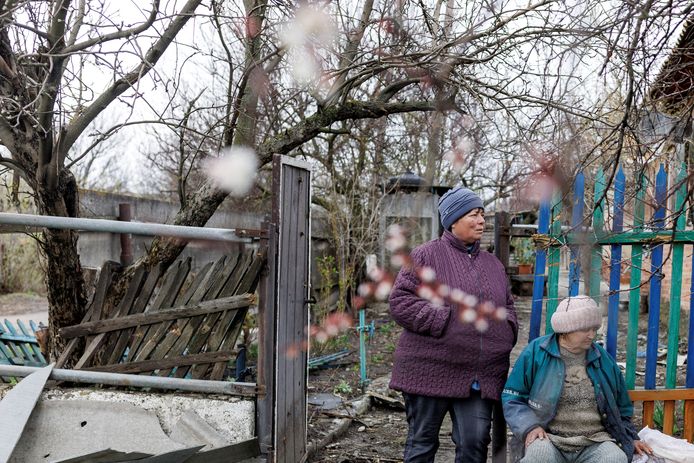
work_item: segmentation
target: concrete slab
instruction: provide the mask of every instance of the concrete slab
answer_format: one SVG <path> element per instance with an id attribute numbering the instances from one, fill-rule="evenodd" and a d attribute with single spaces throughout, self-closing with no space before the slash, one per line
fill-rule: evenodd
<path id="1" fill-rule="evenodd" d="M 123 452 L 142 452 L 155 455 L 186 447 L 166 437 L 155 414 L 130 404 L 98 401 L 73 400 L 67 401 L 52 400 L 40 402 L 35 409 L 13 454 L 10 463 L 53 461 L 82 455 L 106 449 L 111 449 Z"/>
<path id="2" fill-rule="evenodd" d="M 111 448 L 115 450 L 145 452 L 153 456 L 191 445 L 177 443 L 167 437 L 185 413 L 193 410 L 198 418 L 197 430 L 204 428 L 204 433 L 213 444 L 225 446 L 253 439 L 255 432 L 255 401 L 225 396 L 213 396 L 202 394 L 134 392 L 127 392 L 81 388 L 77 389 L 53 389 L 44 391 L 36 408 L 56 410 L 47 420 L 31 417 L 30 422 L 34 428 L 30 436 L 28 428 L 17 447 L 23 447 L 23 453 L 11 462 L 43 462 L 74 457 Z M 124 447 L 119 447 L 107 440 L 97 441 L 85 437 L 85 430 L 100 429 L 103 433 L 129 431 L 122 439 L 133 445 Z M 156 431 L 151 431 L 138 421 L 131 419 L 131 413 L 113 412 L 113 408 L 119 405 L 136 408 L 135 416 L 147 415 L 151 426 L 155 425 Z M 93 410 L 102 409 L 111 410 L 103 416 L 80 418 L 85 410 L 79 402 L 98 405 L 85 405 Z M 147 439 L 155 435 L 155 447 L 143 445 L 137 438 Z M 45 435 L 49 435 L 52 443 L 59 442 L 63 447 L 46 447 Z M 0 387 L 0 399 L 12 391 L 11 387 Z"/>
<path id="3" fill-rule="evenodd" d="M 24 432 L 38 400 L 54 366 L 50 365 L 35 372 L 20 381 L 18 385 L 8 392 L 0 403 L 0 457 L 0 461 L 6 462 L 15 451 L 18 443 Z"/>
<path id="4" fill-rule="evenodd" d="M 79 388 L 63 389 L 57 388 L 44 391 L 41 397 L 40 401 L 57 400 L 78 400 L 119 402 L 128 403 L 155 413 L 164 432 L 169 435 L 185 410 L 193 410 L 230 444 L 251 439 L 255 434 L 255 403 L 251 400 L 225 396 L 213 396 L 201 394 L 134 392 L 114 391 L 97 389 Z M 0 399 L 11 389 L 0 388 Z"/>
<path id="5" fill-rule="evenodd" d="M 170 434 L 170 438 L 182 444 L 190 446 L 203 445 L 205 450 L 217 447 L 222 447 L 229 444 L 224 437 L 192 410 L 185 410 Z"/>

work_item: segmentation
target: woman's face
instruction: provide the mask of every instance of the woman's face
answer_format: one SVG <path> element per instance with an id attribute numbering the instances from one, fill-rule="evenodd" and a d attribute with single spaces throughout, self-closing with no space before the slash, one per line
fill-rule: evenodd
<path id="1" fill-rule="evenodd" d="M 471 244 L 481 239 L 484 231 L 485 219 L 484 210 L 480 208 L 477 208 L 472 210 L 452 224 L 451 231 L 455 237 L 468 244 Z"/>
<path id="2" fill-rule="evenodd" d="M 595 338 L 597 333 L 597 327 L 593 327 L 585 330 L 579 330 L 562 334 L 562 344 L 570 350 L 588 350 L 590 347 L 592 342 Z"/>

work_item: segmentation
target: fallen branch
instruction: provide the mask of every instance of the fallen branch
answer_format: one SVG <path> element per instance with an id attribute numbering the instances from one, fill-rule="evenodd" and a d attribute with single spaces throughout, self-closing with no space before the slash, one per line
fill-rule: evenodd
<path id="1" fill-rule="evenodd" d="M 366 395 L 353 404 L 354 416 L 339 419 L 336 427 L 329 432 L 318 442 L 312 442 L 307 445 L 306 452 L 302 458 L 300 463 L 304 463 L 314 456 L 318 451 L 324 448 L 333 441 L 344 434 L 348 429 L 352 422 L 356 420 L 358 416 L 368 411 L 371 405 L 371 396 Z"/>
<path id="2" fill-rule="evenodd" d="M 350 419 L 362 425 L 367 427 L 371 427 L 371 425 L 365 422 L 360 419 L 354 414 L 348 413 L 348 414 L 336 412 L 328 410 L 319 410 L 318 413 L 331 417 L 336 418 L 343 418 Z"/>

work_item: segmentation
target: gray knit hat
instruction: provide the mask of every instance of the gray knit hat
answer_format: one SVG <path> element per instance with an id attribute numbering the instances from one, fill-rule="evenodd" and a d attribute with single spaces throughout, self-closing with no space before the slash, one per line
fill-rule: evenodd
<path id="1" fill-rule="evenodd" d="M 594 300 L 587 296 L 574 296 L 562 300 L 551 318 L 551 326 L 555 333 L 567 333 L 580 330 L 586 330 L 590 328 L 597 328 L 601 326 L 602 322 L 602 316 L 600 310 Z"/>
<path id="2" fill-rule="evenodd" d="M 453 223 L 455 223 L 458 219 L 474 209 L 483 208 L 483 203 L 479 196 L 467 188 L 459 187 L 448 191 L 440 198 L 438 208 L 442 224 L 446 230 L 450 230 Z"/>

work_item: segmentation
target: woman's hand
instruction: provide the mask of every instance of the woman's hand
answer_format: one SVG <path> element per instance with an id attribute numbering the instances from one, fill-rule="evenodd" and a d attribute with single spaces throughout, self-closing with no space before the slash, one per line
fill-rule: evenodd
<path id="1" fill-rule="evenodd" d="M 634 443 L 634 448 L 636 453 L 640 455 L 645 454 L 649 455 L 653 455 L 653 451 L 651 447 L 643 441 L 639 440 L 635 440 Z"/>
<path id="2" fill-rule="evenodd" d="M 544 440 L 547 436 L 546 432 L 542 427 L 538 426 L 532 430 L 526 435 L 525 444 L 526 448 L 533 442 L 537 439 Z M 641 441 L 636 441 L 639 442 Z"/>

